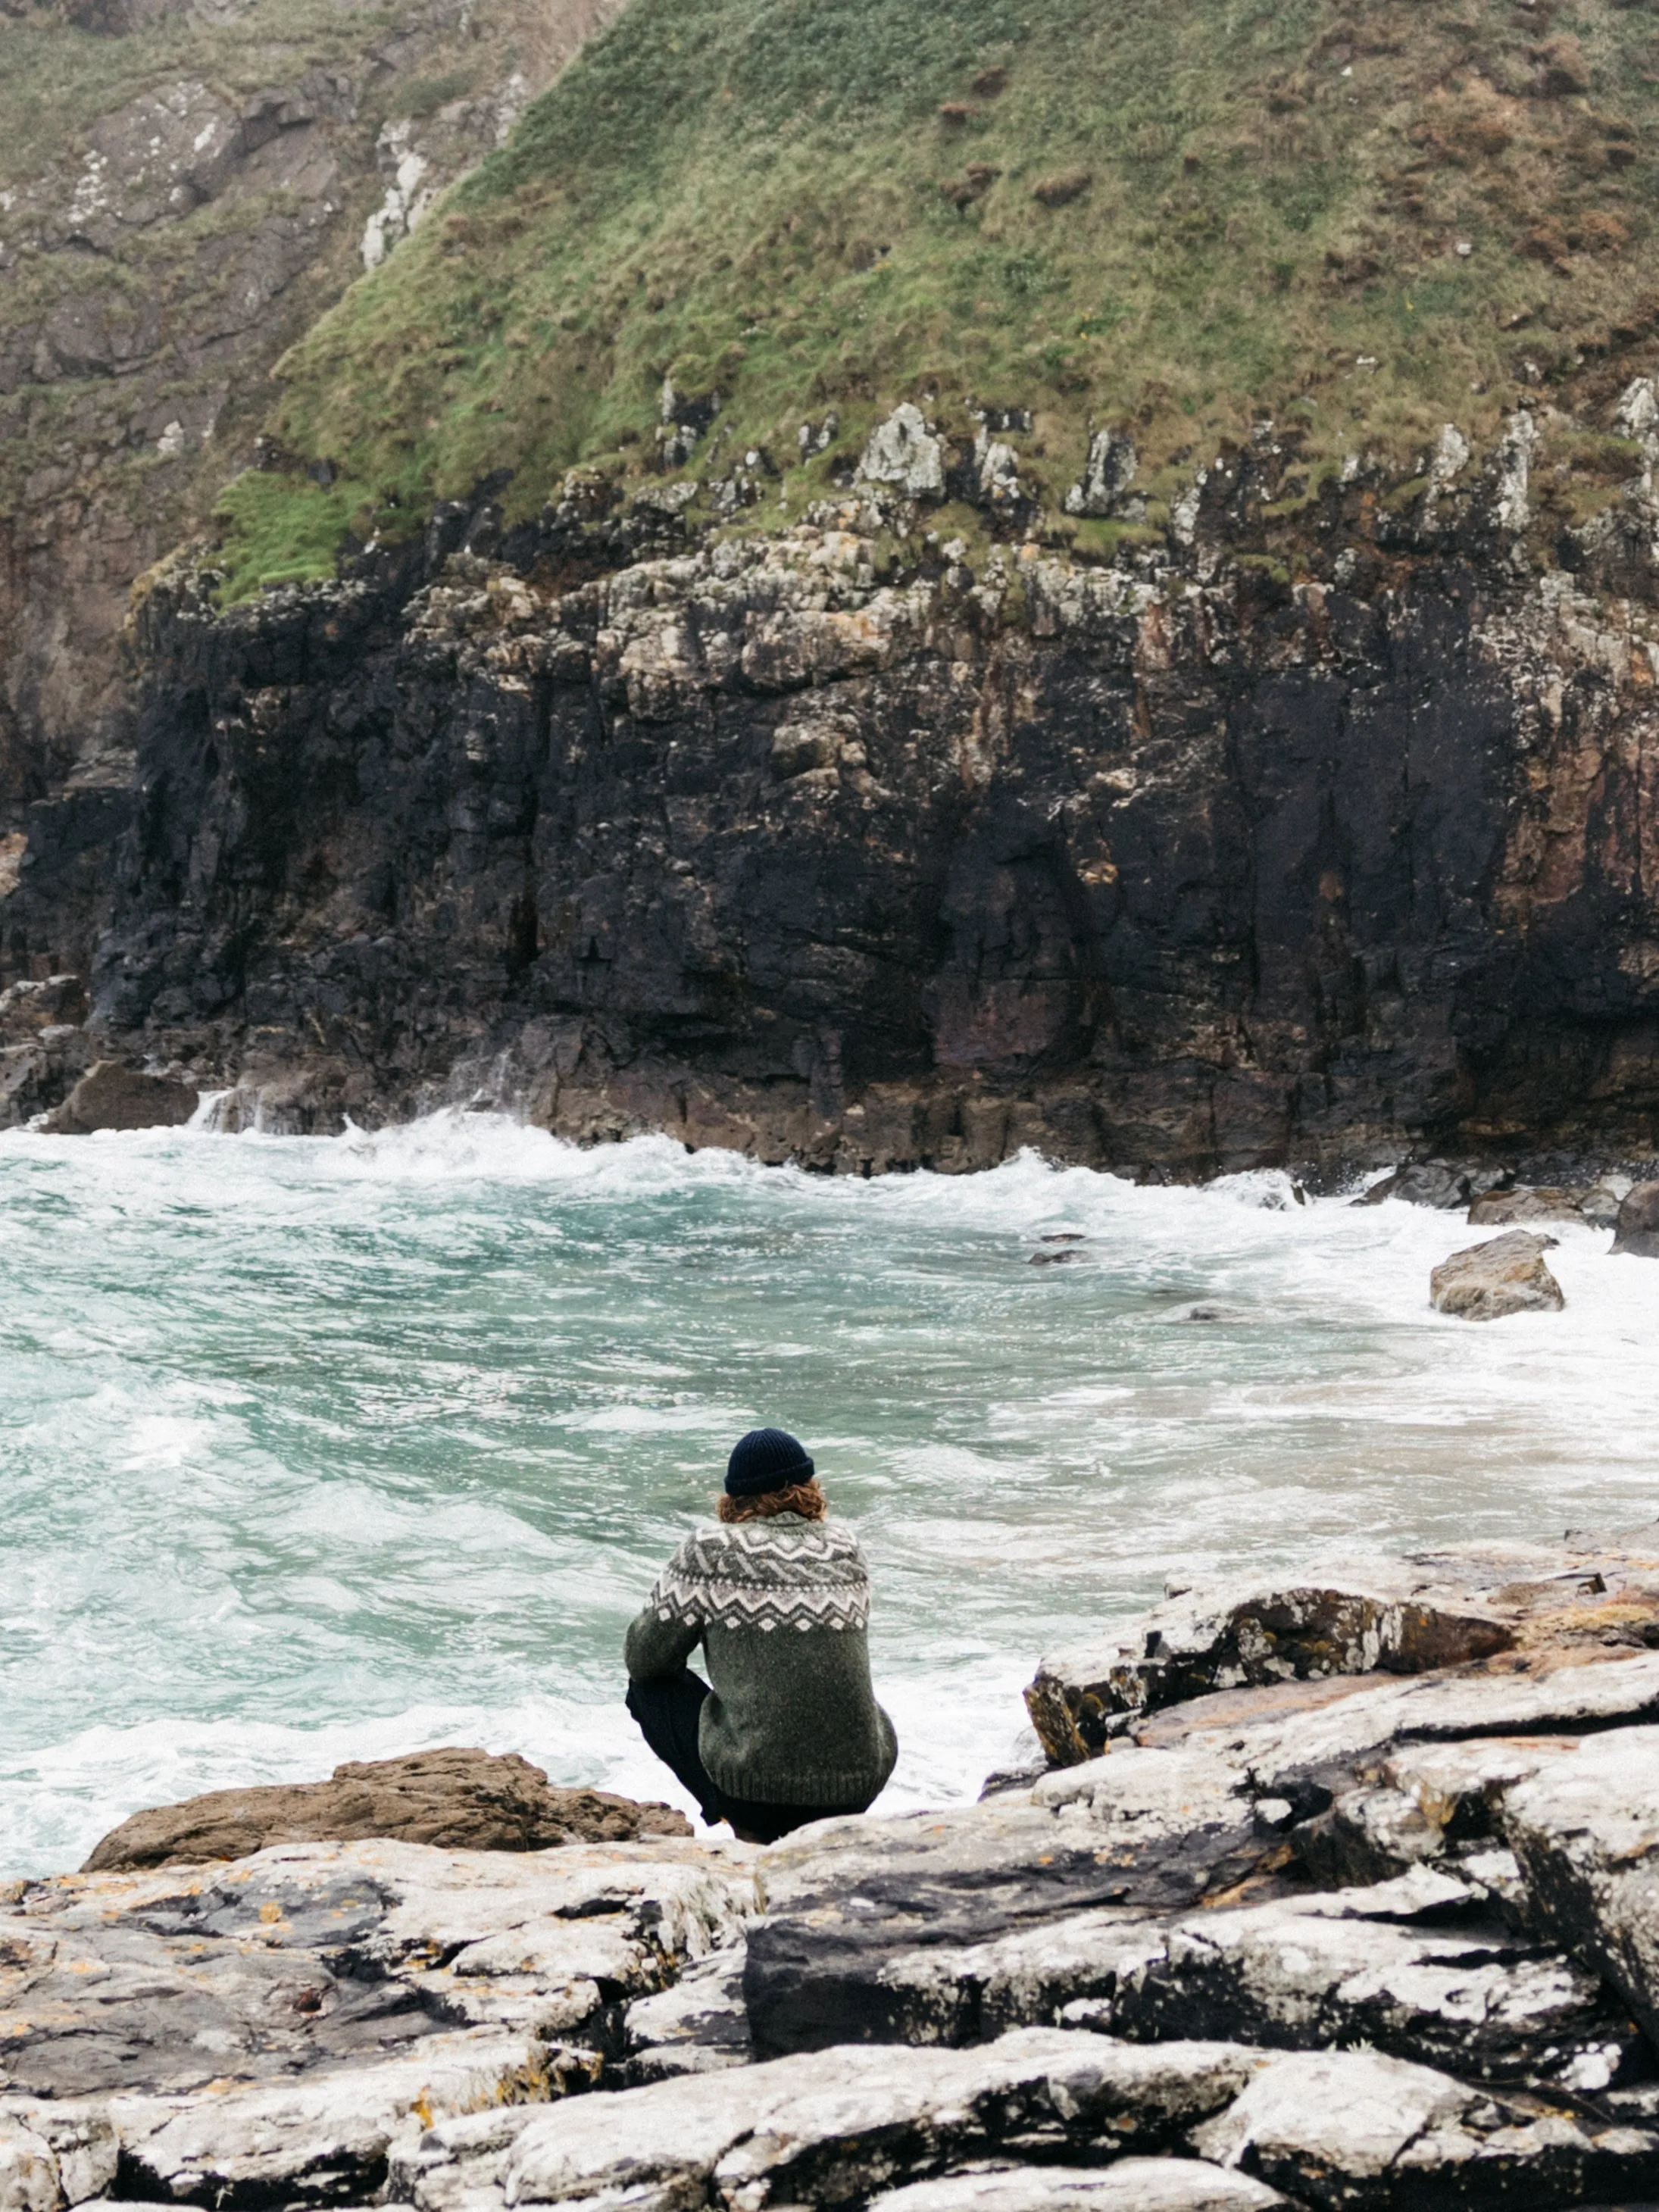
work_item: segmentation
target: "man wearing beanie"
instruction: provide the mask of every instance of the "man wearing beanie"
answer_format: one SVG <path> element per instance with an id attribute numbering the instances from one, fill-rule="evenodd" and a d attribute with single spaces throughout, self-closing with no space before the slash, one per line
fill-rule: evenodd
<path id="1" fill-rule="evenodd" d="M 696 1796 L 706 1822 L 728 1821 L 740 1839 L 768 1843 L 815 1819 L 865 1810 L 888 1781 L 897 1757 L 894 1727 L 873 1697 L 868 1660 L 869 1577 L 858 1541 L 848 1528 L 830 1525 L 812 1460 L 795 1437 L 778 1429 L 758 1429 L 742 1437 L 732 1453 L 718 1511 L 721 1527 L 688 1537 L 663 1571 L 627 1636 L 628 1706 L 652 1748 Z M 700 1643 L 705 1648 L 708 1683 L 685 1664 Z"/>

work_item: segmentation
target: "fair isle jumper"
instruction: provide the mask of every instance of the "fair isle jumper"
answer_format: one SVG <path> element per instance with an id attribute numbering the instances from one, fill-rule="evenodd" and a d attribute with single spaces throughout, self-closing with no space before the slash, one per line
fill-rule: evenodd
<path id="1" fill-rule="evenodd" d="M 844 1526 L 787 1514 L 698 1533 L 685 1540 L 658 1578 L 649 1600 L 659 1620 L 761 1632 L 863 1631 L 869 1626 L 869 1577 L 856 1537 Z"/>
<path id="2" fill-rule="evenodd" d="M 897 1756 L 893 1725 L 874 1699 L 868 1661 L 869 1577 L 858 1540 L 846 1525 L 787 1514 L 699 1531 L 680 1544 L 627 1634 L 626 1659 L 630 1677 L 645 1680 L 677 1674 L 701 1643 L 704 1649 L 711 1692 L 702 1708 L 698 1745 L 704 1766 L 721 1791 L 756 1804 L 860 1809 L 884 1787 Z"/>

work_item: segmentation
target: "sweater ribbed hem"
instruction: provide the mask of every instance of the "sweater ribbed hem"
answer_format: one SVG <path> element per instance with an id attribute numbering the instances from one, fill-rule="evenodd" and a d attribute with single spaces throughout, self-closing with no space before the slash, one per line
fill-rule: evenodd
<path id="1" fill-rule="evenodd" d="M 889 1776 L 864 1770 L 825 1770 L 802 1774 L 798 1769 L 787 1775 L 725 1765 L 703 1753 L 704 1769 L 724 1796 L 750 1804 L 814 1808 L 822 1810 L 861 1810 L 871 1802 L 884 1785 Z"/>

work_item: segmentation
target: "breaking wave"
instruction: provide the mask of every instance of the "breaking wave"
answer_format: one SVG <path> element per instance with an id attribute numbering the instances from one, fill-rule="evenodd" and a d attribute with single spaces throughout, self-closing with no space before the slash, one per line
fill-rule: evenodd
<path id="1" fill-rule="evenodd" d="M 1563 1226 L 1552 1259 L 1568 1309 L 1476 1328 L 1428 1310 L 1428 1269 L 1474 1233 L 1455 1216 L 1294 1198 L 1281 1176 L 1241 1176 L 1203 1189 L 1150 1188 L 1025 1158 L 983 1176 L 840 1182 L 649 1139 L 583 1152 L 495 1116 L 450 1113 L 396 1131 L 319 1140 L 170 1131 L 79 1139 L 0 1137 L 0 1872 L 69 1866 L 127 1811 L 217 1785 L 319 1776 L 337 1761 L 459 1740 L 525 1752 L 558 1779 L 676 1796 L 635 1738 L 619 1697 L 621 1633 L 661 1559 L 714 1494 L 731 1438 L 761 1420 L 807 1437 L 836 1509 L 858 1520 L 876 1571 L 875 1665 L 904 1745 L 893 1806 L 959 1799 L 1014 1749 L 1034 1660 L 1155 1599 L 1164 1577 L 1329 1551 L 1638 1522 L 1657 1510 L 1659 1266 L 1607 1255 L 1607 1232 Z"/>

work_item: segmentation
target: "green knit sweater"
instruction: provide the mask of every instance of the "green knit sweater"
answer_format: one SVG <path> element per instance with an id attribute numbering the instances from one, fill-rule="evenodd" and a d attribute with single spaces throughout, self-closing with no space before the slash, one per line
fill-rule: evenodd
<path id="1" fill-rule="evenodd" d="M 699 1728 L 699 1752 L 710 1778 L 730 1797 L 760 1804 L 860 1810 L 875 1797 L 891 1773 L 898 1749 L 891 1721 L 874 1699 L 868 1660 L 869 1578 L 859 1543 L 848 1528 L 783 1514 L 696 1533 L 678 1547 L 628 1632 L 624 1656 L 630 1677 L 641 1680 L 675 1674 L 702 1643 L 712 1693 L 703 1703 Z"/>

